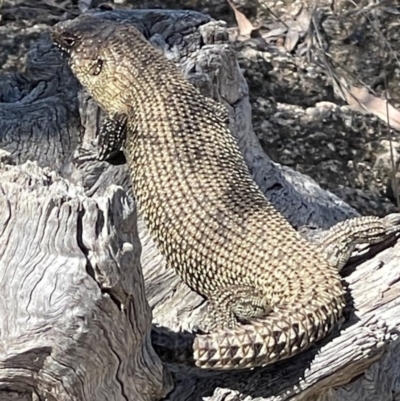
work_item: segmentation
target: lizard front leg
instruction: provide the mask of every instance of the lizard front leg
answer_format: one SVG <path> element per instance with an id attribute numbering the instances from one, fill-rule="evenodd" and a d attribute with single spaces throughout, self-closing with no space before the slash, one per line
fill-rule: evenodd
<path id="1" fill-rule="evenodd" d="M 123 150 L 126 138 L 127 126 L 127 116 L 124 114 L 117 114 L 113 116 L 107 116 L 103 121 L 98 134 L 98 142 L 96 148 L 93 150 L 81 149 L 80 153 L 77 159 L 80 162 L 97 160 L 100 161 L 116 161 L 116 164 L 122 164 L 126 162 L 123 154 Z"/>
<path id="2" fill-rule="evenodd" d="M 105 160 L 110 159 L 117 156 L 123 150 L 126 138 L 127 124 L 127 116 L 124 114 L 117 114 L 112 117 L 108 117 L 104 120 L 99 133 L 98 140 L 98 144 L 99 148 L 98 153 L 98 160 Z"/>

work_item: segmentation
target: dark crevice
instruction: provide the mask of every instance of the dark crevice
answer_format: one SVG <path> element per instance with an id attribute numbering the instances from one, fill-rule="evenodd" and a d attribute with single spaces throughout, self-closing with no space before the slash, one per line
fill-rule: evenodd
<path id="1" fill-rule="evenodd" d="M 85 214 L 85 210 L 81 208 L 78 212 L 77 217 L 77 243 L 82 252 L 85 256 L 86 260 L 86 270 L 89 276 L 92 277 L 95 282 L 99 285 L 99 286 L 101 290 L 101 287 L 97 281 L 95 275 L 94 269 L 90 262 L 89 258 L 88 257 L 88 250 L 85 246 L 83 242 L 82 235 L 83 237 L 83 218 Z"/>
<path id="2" fill-rule="evenodd" d="M 272 192 L 270 193 L 277 191 L 281 191 L 283 189 L 283 185 L 282 184 L 277 182 L 277 183 L 272 184 L 272 185 L 267 188 L 266 187 L 266 192 Z M 265 181 L 266 181 L 265 177 L 264 180 Z"/>
<path id="3" fill-rule="evenodd" d="M 113 290 L 111 289 L 101 288 L 102 292 L 109 295 L 110 299 L 114 302 L 120 311 L 124 310 L 123 309 L 122 303 L 119 301 L 118 297 L 113 294 Z"/>
<path id="4" fill-rule="evenodd" d="M 122 397 L 126 400 L 128 401 L 130 399 L 126 391 L 125 386 L 124 380 L 121 379 L 119 375 L 121 369 L 122 363 L 121 357 L 119 355 L 113 346 L 113 342 L 110 339 L 106 331 L 104 334 L 108 344 L 109 348 L 109 349 L 116 358 L 118 362 L 115 378 L 119 385 L 120 385 Z"/>
<path id="5" fill-rule="evenodd" d="M 95 228 L 95 232 L 96 238 L 98 238 L 104 226 L 105 220 L 103 211 L 99 210 L 98 211 L 98 218 L 96 221 Z"/>

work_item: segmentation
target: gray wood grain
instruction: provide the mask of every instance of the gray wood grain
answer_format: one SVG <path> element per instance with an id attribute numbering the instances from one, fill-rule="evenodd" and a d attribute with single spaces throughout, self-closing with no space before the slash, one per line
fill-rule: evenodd
<path id="1" fill-rule="evenodd" d="M 70 399 L 82 400 L 101 399 L 154 399 L 168 389 L 168 379 L 149 344 L 150 312 L 144 298 L 144 289 L 153 314 L 153 323 L 174 335 L 181 330 L 193 331 L 201 322 L 205 311 L 203 300 L 180 281 L 174 272 L 167 270 L 141 219 L 136 216 L 126 167 L 94 162 L 79 164 L 74 160 L 80 149 L 93 147 L 102 114 L 86 93 L 82 92 L 57 51 L 45 35 L 29 53 L 26 72 L 0 76 L 0 147 L 3 151 L 0 162 L 18 164 L 1 170 L 0 192 L 4 199 L 0 215 L 0 274 L 15 272 L 17 280 L 2 285 L 8 292 L 0 291 L 0 315 L 16 333 L 24 335 L 24 349 L 15 358 L 32 363 L 32 370 L 43 372 L 44 366 L 52 372 L 52 377 L 22 373 L 18 384 L 50 396 L 50 391 L 71 391 Z M 168 364 L 169 371 L 173 371 L 176 385 L 167 400 L 266 400 L 309 399 L 322 401 L 351 400 L 384 401 L 393 399 L 399 377 L 398 334 L 400 325 L 399 262 L 400 246 L 396 245 L 385 250 L 370 260 L 344 272 L 355 307 L 341 333 L 293 359 L 267 368 L 241 372 L 220 373 L 200 371 L 183 365 Z M 221 101 L 230 109 L 232 130 L 256 181 L 267 196 L 294 226 L 326 227 L 357 213 L 333 195 L 324 191 L 310 178 L 273 163 L 263 151 L 252 129 L 248 88 L 236 61 L 234 48 L 226 43 L 226 26 L 198 13 L 185 11 L 138 10 L 122 12 L 103 12 L 103 18 L 121 19 L 134 24 L 171 59 L 178 63 L 187 77 L 203 92 Z M 39 317 L 28 318 L 40 315 L 42 328 L 51 327 L 48 331 L 39 331 L 29 343 L 26 337 Z M 8 384 L 0 388 L 9 388 L 11 379 L 6 370 L 8 354 L 4 351 L 0 356 L 0 365 Z M 78 322 L 86 328 L 84 338 L 65 335 L 76 330 Z M 145 287 L 138 262 L 139 246 L 137 240 L 136 223 L 142 247 L 141 258 Z M 50 292 L 60 287 L 57 308 L 50 301 Z M 12 338 L 4 336 L 1 328 L 3 350 L 13 346 Z M 42 291 L 21 291 L 21 283 L 29 283 Z M 70 376 L 56 376 L 67 369 L 58 362 L 67 358 Z M 49 167 L 47 182 L 40 167 Z M 122 304 L 130 310 L 130 314 L 120 313 Z M 35 160 L 39 167 L 26 164 L 26 160 Z M 13 302 L 20 295 L 25 303 Z M 6 235 L 3 225 L 14 234 Z M 27 325 L 17 329 L 20 320 Z M 43 314 L 43 306 L 52 312 Z M 96 385 L 102 390 L 94 395 Z M 69 377 L 63 381 L 52 378 Z"/>
<path id="2" fill-rule="evenodd" d="M 0 295 L 0 389 L 17 391 L 22 394 L 36 392 L 43 400 L 134 400 L 147 401 L 158 399 L 169 390 L 168 377 L 150 344 L 151 311 L 144 295 L 144 284 L 140 263 L 140 247 L 136 225 L 136 209 L 120 188 L 110 186 L 102 197 L 88 198 L 81 189 L 65 181 L 50 170 L 43 170 L 35 163 L 27 162 L 19 166 L 3 166 L 0 170 Z"/>

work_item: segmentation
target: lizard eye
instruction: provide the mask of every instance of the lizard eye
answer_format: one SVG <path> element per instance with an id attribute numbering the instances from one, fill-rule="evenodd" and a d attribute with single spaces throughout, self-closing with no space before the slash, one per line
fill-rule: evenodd
<path id="1" fill-rule="evenodd" d="M 90 74 L 96 76 L 100 74 L 102 70 L 103 65 L 103 61 L 101 59 L 97 59 L 93 65 L 90 69 Z"/>
<path id="2" fill-rule="evenodd" d="M 59 46 L 66 51 L 69 51 L 75 45 L 75 41 L 76 42 L 74 37 L 70 36 L 63 35 L 60 39 L 60 44 Z"/>
<path id="3" fill-rule="evenodd" d="M 63 40 L 64 44 L 66 48 L 70 48 L 73 47 L 73 46 L 75 42 L 76 41 L 72 38 L 65 37 Z"/>
<path id="4" fill-rule="evenodd" d="M 64 52 L 70 55 L 76 45 L 80 42 L 80 35 L 72 32 L 65 32 L 61 31 L 58 29 L 54 29 L 51 35 L 54 43 Z"/>

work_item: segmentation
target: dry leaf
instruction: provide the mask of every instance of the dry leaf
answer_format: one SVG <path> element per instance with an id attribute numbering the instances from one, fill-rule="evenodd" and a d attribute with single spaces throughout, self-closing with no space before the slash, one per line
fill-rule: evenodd
<path id="1" fill-rule="evenodd" d="M 312 15 L 312 11 L 309 10 L 305 8 L 303 8 L 301 12 L 296 18 L 297 23 L 298 23 L 301 28 L 302 32 L 305 33 L 307 32 L 310 26 L 311 22 Z"/>
<path id="2" fill-rule="evenodd" d="M 308 31 L 311 21 L 311 12 L 306 9 L 302 9 L 301 13 L 297 16 L 295 20 L 286 21 L 286 23 L 289 27 L 286 37 L 284 46 L 288 52 L 291 52 L 296 46 L 300 38 L 304 37 Z"/>
<path id="3" fill-rule="evenodd" d="M 290 52 L 294 49 L 298 42 L 300 38 L 300 34 L 298 31 L 290 29 L 288 33 L 286 35 L 284 46 L 287 51 Z"/>
<path id="4" fill-rule="evenodd" d="M 231 1 L 232 0 L 227 0 L 228 3 L 233 10 L 234 12 L 236 21 L 238 25 L 239 30 L 239 34 L 245 36 L 250 36 L 253 31 L 255 29 L 252 24 L 243 13 L 241 13 Z"/>
<path id="5" fill-rule="evenodd" d="M 86 13 L 89 9 L 91 5 L 92 0 L 79 0 L 78 3 L 78 7 L 81 13 Z"/>
<path id="6" fill-rule="evenodd" d="M 261 35 L 263 39 L 275 38 L 283 36 L 287 31 L 287 27 L 282 24 L 280 27 L 274 29 L 270 29 L 270 30 L 266 32 Z"/>
<path id="7" fill-rule="evenodd" d="M 400 11 L 397 9 L 393 7 L 383 7 L 383 10 L 388 13 L 396 15 L 400 15 Z"/>
<path id="8" fill-rule="evenodd" d="M 350 86 L 349 89 L 345 90 L 346 100 L 351 108 L 364 113 L 368 112 L 374 114 L 382 120 L 386 122 L 389 120 L 390 127 L 400 130 L 400 111 L 391 105 L 387 104 L 387 100 L 382 99 L 375 96 L 368 92 L 368 89 L 364 87 L 360 88 L 358 87 Z"/>

